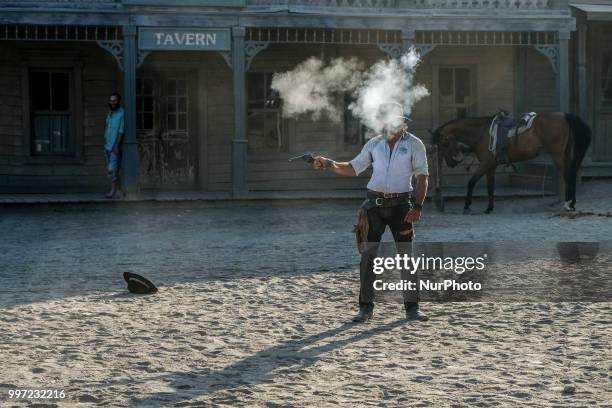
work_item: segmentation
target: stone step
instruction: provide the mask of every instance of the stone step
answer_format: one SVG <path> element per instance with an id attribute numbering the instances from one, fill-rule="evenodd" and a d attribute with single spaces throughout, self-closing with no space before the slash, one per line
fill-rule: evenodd
<path id="1" fill-rule="evenodd" d="M 582 178 L 586 177 L 589 178 L 608 178 L 612 177 L 612 163 L 608 162 L 593 162 L 595 163 L 584 164 L 581 167 L 579 173 Z"/>

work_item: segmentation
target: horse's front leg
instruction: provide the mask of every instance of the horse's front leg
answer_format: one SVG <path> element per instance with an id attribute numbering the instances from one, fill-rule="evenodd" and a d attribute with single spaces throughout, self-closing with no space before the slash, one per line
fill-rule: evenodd
<path id="1" fill-rule="evenodd" d="M 494 169 L 494 166 L 487 162 L 481 162 L 473 176 L 469 180 L 467 188 L 467 192 L 464 209 L 464 214 L 470 214 L 470 208 L 472 201 L 473 191 L 474 187 L 483 175 L 492 168 Z"/>
<path id="2" fill-rule="evenodd" d="M 494 208 L 494 200 L 495 178 L 495 168 L 489 170 L 486 174 L 487 187 L 488 199 L 488 206 L 484 213 L 488 214 L 492 212 Z"/>

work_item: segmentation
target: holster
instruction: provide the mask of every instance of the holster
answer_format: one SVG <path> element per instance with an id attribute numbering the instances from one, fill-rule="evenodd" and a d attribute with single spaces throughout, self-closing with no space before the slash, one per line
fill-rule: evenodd
<path id="1" fill-rule="evenodd" d="M 356 237 L 357 247 L 360 254 L 364 253 L 368 248 L 368 243 L 367 239 L 369 230 L 369 225 L 367 211 L 372 208 L 376 206 L 375 200 L 370 199 L 366 199 L 359 208 L 357 216 L 357 223 L 354 227 L 353 231 Z"/>
<path id="2" fill-rule="evenodd" d="M 358 251 L 362 254 L 373 247 L 368 241 L 369 226 L 368 215 L 368 210 L 369 210 L 375 207 L 384 207 L 408 204 L 412 207 L 409 196 L 406 198 L 384 199 L 385 200 L 377 199 L 381 202 L 378 202 L 376 198 L 366 198 L 358 210 L 357 219 L 357 223 L 354 227 L 353 231 L 355 234 Z M 414 239 L 414 227 L 410 230 L 410 234 Z"/>

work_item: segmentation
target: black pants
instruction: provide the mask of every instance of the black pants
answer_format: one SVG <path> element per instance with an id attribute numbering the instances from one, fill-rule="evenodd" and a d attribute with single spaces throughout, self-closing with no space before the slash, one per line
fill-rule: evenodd
<path id="1" fill-rule="evenodd" d="M 387 207 L 383 206 L 376 206 L 367 210 L 367 213 L 369 225 L 367 250 L 362 253 L 360 265 L 360 286 L 359 305 L 373 305 L 375 297 L 375 291 L 373 285 L 375 280 L 381 278 L 373 273 L 373 266 L 374 258 L 378 256 L 379 244 L 387 226 L 389 226 L 396 244 L 397 251 L 399 255 L 408 254 L 410 257 L 412 253 L 412 241 L 414 233 L 411 223 L 404 222 L 404 219 L 407 213 L 411 208 L 411 203 L 407 200 L 402 204 Z M 418 302 L 418 291 L 403 291 L 404 303 L 408 305 Z M 417 273 L 410 275 L 409 271 L 402 271 L 401 279 L 417 282 Z"/>

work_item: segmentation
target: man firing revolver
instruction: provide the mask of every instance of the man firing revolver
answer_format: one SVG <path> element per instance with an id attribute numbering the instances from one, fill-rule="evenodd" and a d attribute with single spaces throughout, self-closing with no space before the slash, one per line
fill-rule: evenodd
<path id="1" fill-rule="evenodd" d="M 351 162 L 339 162 L 320 156 L 315 156 L 312 165 L 315 170 L 329 169 L 341 176 L 357 176 L 371 165 L 374 171 L 367 185 L 367 198 L 362 205 L 360 211 L 361 222 L 356 227 L 362 235 L 360 246 L 361 257 L 360 275 L 359 312 L 353 319 L 356 323 L 372 319 L 375 293 L 373 285 L 375 278 L 373 264 L 384 231 L 388 225 L 398 248 L 411 246 L 414 233 L 413 224 L 419 221 L 428 186 L 428 166 L 425 147 L 420 139 L 407 131 L 407 119 L 400 104 L 388 103 L 379 107 L 383 115 L 391 113 L 391 117 L 383 134 L 370 139 L 364 146 L 361 152 Z M 407 320 L 428 320 L 427 316 L 419 309 L 418 298 L 418 291 L 404 291 L 404 303 Z M 414 200 L 410 200 L 413 192 L 412 175 L 416 176 L 416 188 Z M 415 274 L 405 278 L 414 281 L 418 278 Z"/>

